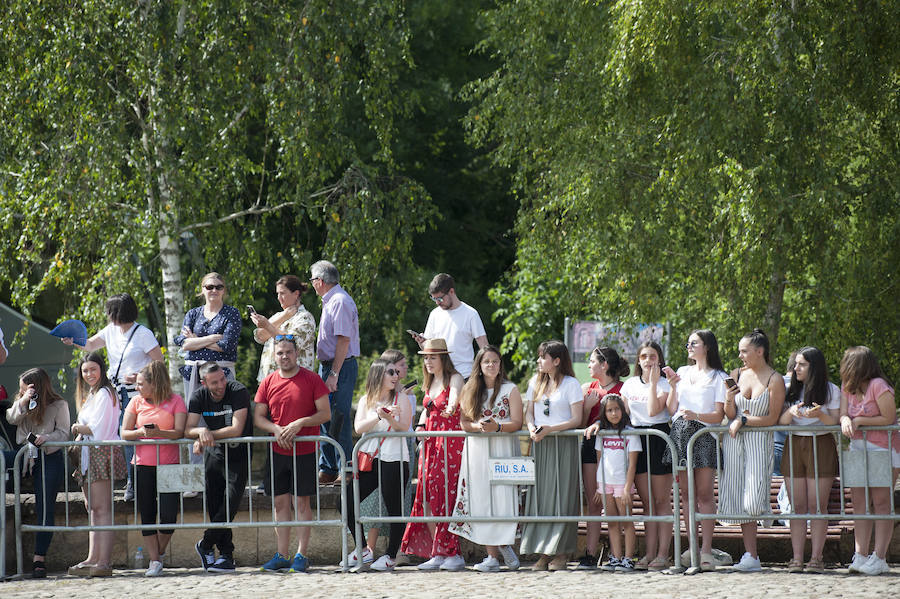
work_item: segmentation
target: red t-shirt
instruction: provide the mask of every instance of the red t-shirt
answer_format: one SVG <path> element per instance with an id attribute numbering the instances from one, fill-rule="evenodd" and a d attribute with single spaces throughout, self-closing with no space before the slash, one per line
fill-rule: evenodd
<path id="1" fill-rule="evenodd" d="M 608 394 L 619 394 L 623 385 L 622 381 L 617 382 L 614 386 L 607 390 L 604 390 L 601 386 L 598 380 L 593 380 L 588 387 L 589 392 L 596 390 L 599 396 L 597 403 L 591 409 L 587 422 L 588 426 L 596 422 L 599 417 L 599 413 L 603 397 Z"/>
<path id="2" fill-rule="evenodd" d="M 315 400 L 330 393 L 320 376 L 300 366 L 298 372 L 289 379 L 282 378 L 279 369 L 269 375 L 260 383 L 255 398 L 255 402 L 267 405 L 270 420 L 280 426 L 284 426 L 300 418 L 313 415 L 316 411 Z M 313 453 L 315 449 L 315 442 L 296 442 L 293 454 L 300 455 Z M 300 428 L 297 436 L 320 435 L 318 425 Z M 283 449 L 276 442 L 273 446 L 273 452 L 290 456 L 292 451 Z"/>

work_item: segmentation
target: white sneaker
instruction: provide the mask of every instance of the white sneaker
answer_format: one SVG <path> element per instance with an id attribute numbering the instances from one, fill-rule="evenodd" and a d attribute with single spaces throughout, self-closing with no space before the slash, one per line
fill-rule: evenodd
<path id="1" fill-rule="evenodd" d="M 446 557 L 440 567 L 441 570 L 450 571 L 462 571 L 465 567 L 465 561 L 460 554 L 455 555 Z"/>
<path id="2" fill-rule="evenodd" d="M 519 560 L 512 546 L 509 545 L 499 546 L 499 550 L 506 566 L 510 570 L 516 570 L 519 568 L 520 564 Z"/>
<path id="3" fill-rule="evenodd" d="M 433 557 L 429 560 L 417 566 L 419 570 L 429 571 L 434 570 L 438 570 L 444 562 L 446 558 L 443 556 L 438 555 Z"/>
<path id="4" fill-rule="evenodd" d="M 859 568 L 859 572 L 871 576 L 878 575 L 890 572 L 890 568 L 887 563 L 886 560 L 879 557 L 874 553 L 873 553 L 869 560 Z"/>
<path id="5" fill-rule="evenodd" d="M 734 570 L 745 572 L 756 572 L 761 571 L 761 564 L 759 559 L 751 556 L 749 552 L 745 552 L 739 562 L 733 566 Z"/>
<path id="6" fill-rule="evenodd" d="M 871 558 L 873 556 L 865 556 L 855 551 L 852 560 L 848 568 L 848 573 L 861 573 L 861 567 L 867 563 Z"/>
<path id="7" fill-rule="evenodd" d="M 371 550 L 367 547 L 363 550 L 362 559 L 363 564 L 371 564 L 374 560 L 374 556 Z M 349 559 L 349 563 L 350 567 L 354 567 L 358 566 L 359 562 L 356 550 L 353 550 L 350 554 Z"/>
<path id="8" fill-rule="evenodd" d="M 378 571 L 390 571 L 394 569 L 397 563 L 386 554 L 383 554 L 379 559 L 375 561 L 371 564 L 370 569 Z"/>
<path id="9" fill-rule="evenodd" d="M 161 561 L 150 560 L 149 566 L 145 573 L 145 577 L 156 577 L 160 575 L 163 569 L 163 565 Z"/>
<path id="10" fill-rule="evenodd" d="M 182 497 L 185 498 L 194 498 L 198 497 L 199 493 L 196 491 L 186 491 L 182 493 Z"/>
<path id="11" fill-rule="evenodd" d="M 473 566 L 475 570 L 482 572 L 499 572 L 499 560 L 489 554 L 483 561 Z"/>

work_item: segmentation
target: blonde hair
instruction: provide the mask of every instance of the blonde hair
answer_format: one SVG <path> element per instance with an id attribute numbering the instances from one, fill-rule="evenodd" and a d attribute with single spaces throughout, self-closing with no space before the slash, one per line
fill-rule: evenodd
<path id="1" fill-rule="evenodd" d="M 228 285 L 226 279 L 217 272 L 213 271 L 206 274 L 202 277 L 196 297 L 203 297 L 203 288 L 208 280 L 215 279 L 221 282 L 224 287 L 223 291 L 227 294 L 228 289 Z"/>
<path id="2" fill-rule="evenodd" d="M 367 376 L 365 385 L 366 397 L 366 407 L 370 410 L 377 406 L 378 402 L 381 397 L 383 386 L 383 378 L 386 371 L 393 363 L 381 358 L 372 362 Z"/>
<path id="3" fill-rule="evenodd" d="M 145 383 L 149 385 L 152 390 L 151 397 L 144 397 L 157 406 L 165 402 L 173 393 L 168 370 L 164 362 L 156 360 L 152 362 L 139 371 L 139 375 L 141 375 Z"/>

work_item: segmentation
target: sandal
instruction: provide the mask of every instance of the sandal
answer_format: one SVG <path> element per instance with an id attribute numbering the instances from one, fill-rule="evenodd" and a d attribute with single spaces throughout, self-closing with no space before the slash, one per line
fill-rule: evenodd
<path id="1" fill-rule="evenodd" d="M 806 565 L 804 570 L 808 573 L 815 573 L 820 574 L 824 573 L 825 569 L 824 562 L 822 559 L 818 559 L 812 558 Z"/>
<path id="2" fill-rule="evenodd" d="M 801 560 L 795 558 L 790 561 L 787 565 L 787 571 L 790 573 L 800 573 L 804 572 L 804 568 Z"/>
<path id="3" fill-rule="evenodd" d="M 705 572 L 712 571 L 716 570 L 717 561 L 712 553 L 701 553 L 700 560 L 700 569 Z"/>
<path id="4" fill-rule="evenodd" d="M 646 555 L 634 563 L 634 570 L 639 570 L 643 571 L 647 570 L 651 560 L 650 555 Z"/>
<path id="5" fill-rule="evenodd" d="M 648 564 L 647 569 L 650 571 L 660 571 L 665 570 L 672 566 L 672 562 L 666 558 L 656 557 Z"/>
<path id="6" fill-rule="evenodd" d="M 46 578 L 47 572 L 46 565 L 44 561 L 33 561 L 32 570 L 32 579 L 41 579 Z"/>

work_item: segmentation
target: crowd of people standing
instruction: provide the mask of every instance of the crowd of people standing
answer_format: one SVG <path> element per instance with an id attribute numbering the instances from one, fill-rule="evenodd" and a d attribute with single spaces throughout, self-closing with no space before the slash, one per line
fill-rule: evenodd
<path id="1" fill-rule="evenodd" d="M 213 523 L 233 520 L 249 477 L 246 445 L 228 443 L 226 439 L 251 436 L 254 428 L 274 437 L 265 468 L 277 522 L 312 520 L 310 496 L 343 476 L 346 467 L 331 444 L 294 440 L 299 436 L 326 434 L 339 444 L 347 461 L 353 458 L 352 434 L 376 433 L 359 450 L 359 490 L 363 513 L 384 512 L 393 517 L 458 516 L 460 521 L 387 525 L 387 552 L 375 560 L 378 526 L 359 537 L 352 502 L 346 519 L 358 548 L 348 564 L 388 572 L 418 555 L 421 570 L 462 570 L 461 537 L 485 547 L 486 556 L 473 567 L 483 573 L 520 567 L 514 544 L 520 534 L 520 554 L 538 555 L 535 570 L 565 570 L 577 547 L 576 521 L 514 522 L 520 514 L 517 486 L 491 483 L 490 459 L 520 457 L 521 445 L 513 434 L 525 428 L 530 439 L 536 481 L 526 491 L 524 515 L 577 517 L 584 502 L 588 515 L 631 516 L 635 494 L 650 516 L 672 516 L 673 471 L 677 472 L 683 503 L 689 502 L 687 469 L 693 470 L 695 509 L 741 527 L 745 550 L 735 570 L 758 571 L 757 523 L 768 511 L 775 442 L 772 432 L 753 429 L 781 423 L 798 427 L 839 424 L 851 450 L 887 457 L 892 469 L 891 488 L 900 472 L 900 434 L 859 427 L 897 424 L 894 391 L 868 347 L 849 347 L 840 363 L 841 387 L 830 382 L 823 352 L 809 346 L 794 353 L 785 376 L 771 366 L 769 340 L 758 328 L 743 337 L 736 348 L 742 367 L 726 374 L 715 334 L 703 328 L 691 332 L 685 346 L 688 365 L 672 370 L 659 343 L 647 340 L 638 346 L 634 371 L 614 347 L 596 347 L 589 356 L 591 383 L 579 384 L 565 343 L 551 340 L 540 344 L 524 398 L 506 375 L 500 350 L 489 343 L 479 314 L 458 298 L 452 276 L 437 274 L 427 291 L 436 305 L 422 334 L 410 329 L 423 360 L 422 411 L 416 424 L 416 382 L 406 384 L 406 355 L 389 349 L 370 365 L 354 418 L 352 408 L 360 351 L 358 313 L 333 264 L 321 260 L 311 266 L 309 284 L 323 301 L 319 326 L 300 300 L 308 285 L 290 274 L 274 284 L 281 311 L 268 318 L 251 310 L 255 341 L 263 345 L 255 397 L 233 376 L 242 314 L 227 303 L 225 277 L 212 271 L 201 280 L 202 305 L 188 311 L 176 343 L 185 351 L 184 398 L 175 393 L 158 343 L 150 330 L 137 323 L 137 305 L 128 294 L 113 295 L 106 304 L 109 324 L 79 347 L 87 353 L 78 366 L 75 423 L 70 424 L 68 406 L 40 368 L 25 372 L 6 418 L 18 426 L 17 442 L 29 445 L 26 466 L 34 477 L 38 522 L 52 527 L 56 493 L 65 474 L 60 447 L 42 447 L 46 441 L 196 439 L 191 457 L 206 470 L 206 506 Z M 92 526 L 109 525 L 113 481 L 127 478 L 125 499 L 136 499 L 142 523 L 160 527 L 141 531 L 151 561 L 145 575 L 157 576 L 177 518 L 178 493 L 157 492 L 157 467 L 181 461 L 177 445 L 140 444 L 126 455 L 111 446 L 77 446 L 76 479 L 82 487 Z M 784 442 L 780 465 L 795 513 L 824 513 L 838 464 L 834 433 L 793 431 Z M 638 557 L 633 521 L 609 522 L 609 559 L 598 561 L 600 522 L 588 523 L 586 551 L 576 567 L 614 571 L 663 570 L 671 566 L 672 525 L 647 519 L 644 555 Z M 856 549 L 849 570 L 869 574 L 886 573 L 892 520 L 856 521 Z M 822 572 L 826 520 L 811 519 L 812 558 L 803 564 L 807 522 L 791 519 L 792 558 L 787 568 L 794 572 Z M 276 526 L 277 553 L 261 567 L 269 571 L 306 571 L 310 527 L 298 526 L 296 551 L 292 551 L 290 526 Z M 231 529 L 207 529 L 195 546 L 204 571 L 231 572 L 235 566 Z M 68 570 L 77 577 L 111 575 L 112 532 L 91 531 L 88 556 Z M 890 513 L 889 487 L 851 488 L 856 512 Z M 700 521 L 701 569 L 714 570 L 713 519 Z M 31 574 L 42 578 L 52 531 L 37 533 Z M 380 431 L 467 432 L 467 437 L 425 435 L 420 447 L 400 437 L 377 437 Z M 723 423 L 729 430 L 721 439 L 703 430 Z M 584 428 L 584 438 L 553 434 Z M 696 437 L 690 463 L 687 446 Z M 108 363 L 97 350 L 107 348 Z M 718 506 L 713 490 L 718 476 Z"/>

